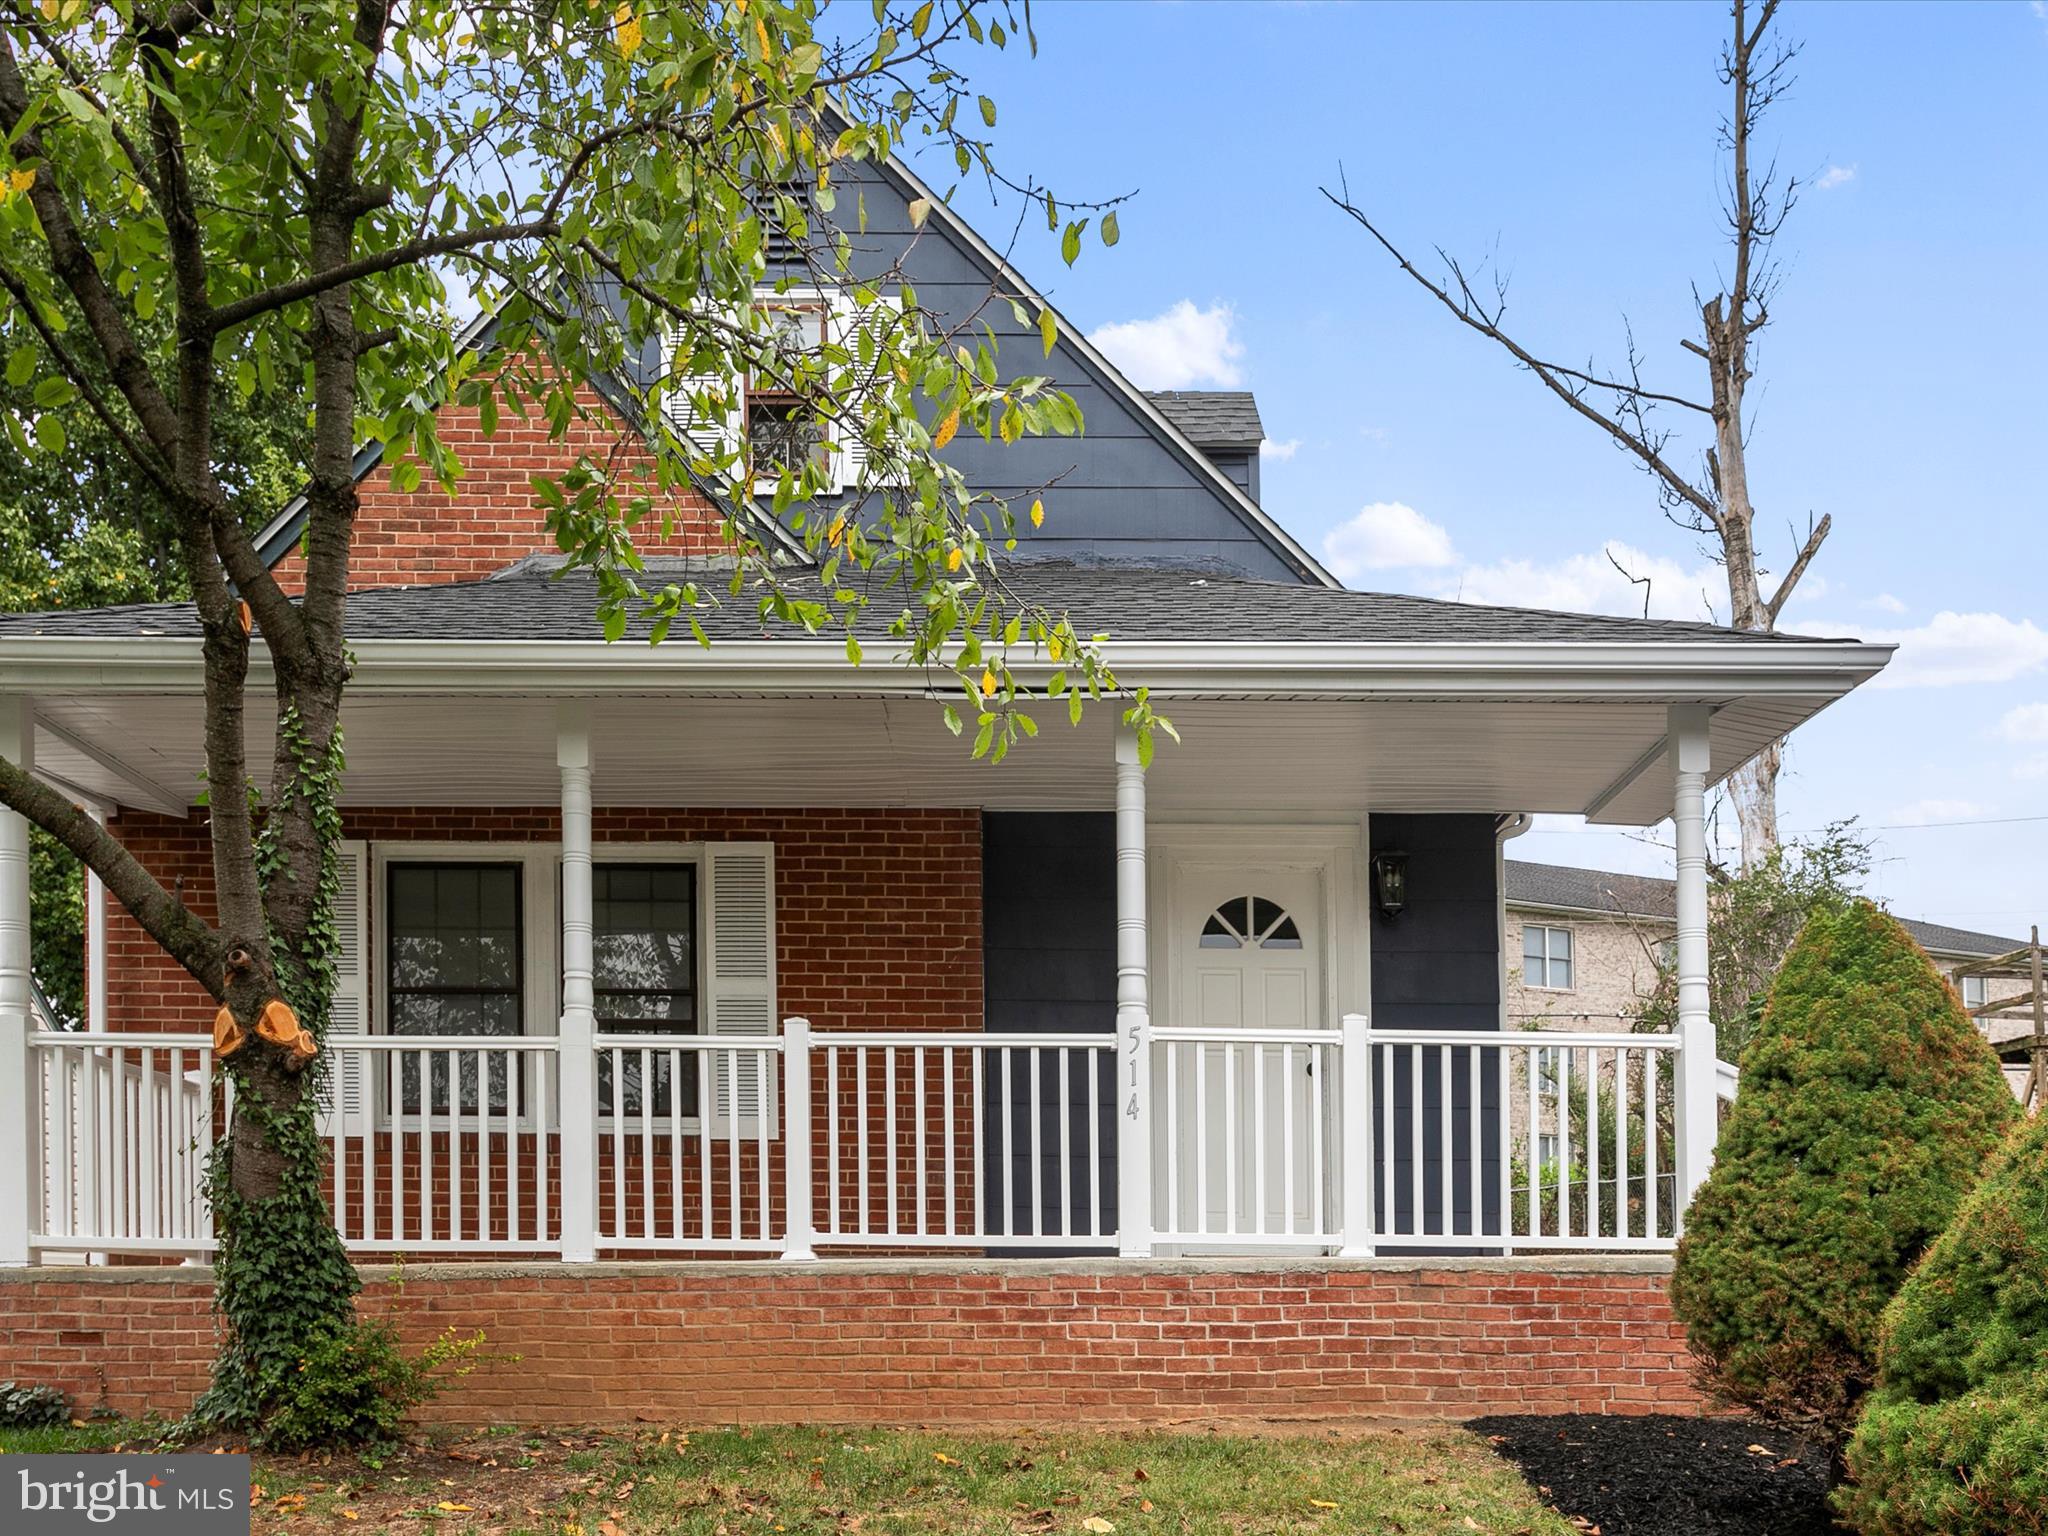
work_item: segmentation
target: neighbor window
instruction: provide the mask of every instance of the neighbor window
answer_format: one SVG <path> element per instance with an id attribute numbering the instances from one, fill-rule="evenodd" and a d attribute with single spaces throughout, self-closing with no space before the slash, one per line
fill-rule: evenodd
<path id="1" fill-rule="evenodd" d="M 1523 977 L 1526 986 L 1565 990 L 1574 987 L 1572 931 L 1568 928 L 1525 925 L 1523 931 L 1524 966 Z"/>
<path id="2" fill-rule="evenodd" d="M 434 1036 L 516 1036 L 522 1032 L 521 865 L 488 863 L 394 863 L 388 866 L 388 1026 L 392 1034 Z M 404 1113 L 476 1113 L 480 1107 L 475 1053 L 457 1053 L 460 1071 L 451 1079 L 449 1054 L 433 1054 L 429 1091 L 422 1096 L 419 1056 L 406 1052 L 400 1063 L 397 1100 Z M 502 1113 L 509 1103 L 505 1052 L 488 1054 L 489 1110 Z"/>
<path id="3" fill-rule="evenodd" d="M 1987 978 L 1980 975 L 1969 975 L 1961 978 L 1961 997 L 1966 1010 L 1973 1010 L 1988 1002 Z M 1980 1023 L 1986 1022 L 1980 1018 L 1976 1020 Z"/>
<path id="4" fill-rule="evenodd" d="M 697 868 L 689 864 L 621 863 L 593 867 L 594 989 L 598 1031 L 609 1034 L 694 1034 L 699 1031 L 696 936 Z M 620 1059 L 625 1114 L 697 1113 L 699 1059 L 694 1051 L 649 1054 L 645 1084 L 639 1052 L 627 1050 Z M 599 1054 L 599 1113 L 614 1111 L 611 1056 Z"/>

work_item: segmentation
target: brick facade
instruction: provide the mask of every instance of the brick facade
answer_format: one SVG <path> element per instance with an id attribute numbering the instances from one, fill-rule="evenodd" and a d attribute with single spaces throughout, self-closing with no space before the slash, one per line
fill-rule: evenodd
<path id="1" fill-rule="evenodd" d="M 649 471 L 644 444 L 619 429 L 618 420 L 600 396 L 586 386 L 577 393 L 588 415 L 573 423 L 560 441 L 537 412 L 524 419 L 502 411 L 495 436 L 484 436 L 476 410 L 449 404 L 436 413 L 438 435 L 462 462 L 464 473 L 453 497 L 428 482 L 410 494 L 393 487 L 390 464 L 381 464 L 363 479 L 351 559 L 351 590 L 481 579 L 532 553 L 556 550 L 530 478 L 537 472 L 561 474 L 582 458 L 613 465 L 625 478 L 620 491 L 622 505 Z M 724 548 L 717 513 L 708 501 L 691 494 L 675 501 L 668 532 L 650 524 L 634 531 L 634 546 L 643 555 L 713 554 Z M 275 567 L 281 583 L 289 593 L 303 590 L 303 560 L 295 549 Z"/>
<path id="2" fill-rule="evenodd" d="M 1701 1412 L 1659 1260 L 1486 1260 L 1449 1268 L 1441 1261 L 1092 1263 L 552 1266 L 409 1266 L 400 1300 L 383 1274 L 370 1276 L 364 1309 L 391 1316 L 413 1347 L 448 1329 L 486 1331 L 489 1349 L 522 1358 L 484 1367 L 429 1408 L 431 1418 L 453 1423 L 800 1422 L 1101 1422 L 1272 1417 L 1460 1417 L 1489 1412 Z M 214 1342 L 207 1271 L 0 1270 L 0 1375 L 66 1387 L 84 1409 L 179 1414 L 203 1385 Z"/>
<path id="3" fill-rule="evenodd" d="M 981 836 L 979 813 L 967 809 L 760 811 L 599 807 L 593 815 L 597 842 L 771 841 L 775 846 L 778 1010 L 842 1029 L 979 1029 L 982 1018 Z M 216 1005 L 113 899 L 107 898 L 109 1028 L 134 1030 L 208 1030 Z M 353 809 L 344 814 L 344 836 L 378 842 L 558 842 L 559 814 L 554 807 Z M 210 854 L 203 813 L 185 822 L 124 809 L 109 829 L 204 918 L 214 915 Z"/>

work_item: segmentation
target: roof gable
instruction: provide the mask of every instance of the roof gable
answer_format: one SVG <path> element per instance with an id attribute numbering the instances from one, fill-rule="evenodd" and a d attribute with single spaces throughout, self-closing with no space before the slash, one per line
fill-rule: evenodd
<path id="1" fill-rule="evenodd" d="M 1251 396 L 1243 392 L 1147 394 L 1138 389 L 1056 310 L 1056 343 L 1047 355 L 1035 324 L 1046 298 L 906 168 L 894 163 L 842 166 L 839 211 L 859 210 L 858 231 L 848 231 L 852 280 L 885 279 L 899 271 L 944 326 L 969 325 L 990 335 L 1006 372 L 1044 374 L 1077 401 L 1086 426 L 1079 438 L 1027 437 L 1009 446 L 962 433 L 944 452 L 973 485 L 1010 496 L 1044 490 L 1045 518 L 1042 528 L 1019 527 L 1017 558 L 1201 569 L 1232 576 L 1334 587 L 1340 585 L 1256 503 L 1256 450 L 1262 432 Z M 659 336 L 643 341 L 627 381 L 594 381 L 599 392 L 628 423 L 634 384 L 652 381 L 665 366 Z M 306 514 L 301 496 L 261 531 L 258 549 L 274 565 L 296 546 Z M 494 318 L 487 314 L 470 323 L 462 344 L 482 351 L 494 344 Z M 358 480 L 378 469 L 383 450 L 373 442 L 356 456 Z M 920 230 L 910 219 L 910 202 L 932 197 L 932 211 Z M 1027 311 L 1021 326 L 1011 308 L 1013 298 Z M 551 548 L 551 541 L 536 536 L 534 549 Z"/>

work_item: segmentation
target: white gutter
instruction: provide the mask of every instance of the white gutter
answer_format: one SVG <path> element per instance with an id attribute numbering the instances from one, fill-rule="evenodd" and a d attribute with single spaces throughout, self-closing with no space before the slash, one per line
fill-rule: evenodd
<path id="1" fill-rule="evenodd" d="M 1437 700 L 1514 699 L 1717 703 L 1764 696 L 1806 698 L 1817 705 L 1845 694 L 1884 667 L 1894 647 L 1864 642 L 1695 642 L 1314 643 L 1116 642 L 1108 650 L 1119 676 L 1163 696 Z M 923 697 L 933 692 L 930 676 L 883 657 L 854 669 L 837 640 L 718 640 L 708 651 L 682 639 L 666 643 L 356 638 L 351 694 L 505 694 L 692 693 Z M 200 641 L 188 638 L 22 636 L 0 639 L 0 692 L 197 694 L 202 691 Z M 1056 669 L 1034 661 L 1015 667 L 1020 682 L 1040 684 Z M 269 670 L 260 650 L 252 659 L 252 680 Z"/>

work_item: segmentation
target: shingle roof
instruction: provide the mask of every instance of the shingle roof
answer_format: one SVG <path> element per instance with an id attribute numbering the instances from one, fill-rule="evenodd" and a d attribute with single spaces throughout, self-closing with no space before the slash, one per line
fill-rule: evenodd
<path id="1" fill-rule="evenodd" d="M 1628 916 L 1675 919 L 1675 882 L 1668 879 L 1506 859 L 1504 863 L 1504 893 L 1507 904 L 1615 913 Z"/>
<path id="2" fill-rule="evenodd" d="M 1257 448 L 1265 436 L 1253 394 L 1241 391 L 1147 391 L 1148 398 L 1194 445 L 1205 448 L 1224 447 Z"/>
<path id="3" fill-rule="evenodd" d="M 1668 879 L 1506 859 L 1504 889 L 1506 905 L 1605 912 L 1623 916 L 1675 920 L 1675 882 Z M 1984 956 L 2004 954 L 2023 946 L 2023 941 L 1901 917 L 1900 922 L 1923 948 L 1933 953 Z"/>
<path id="4" fill-rule="evenodd" d="M 1005 568 L 1012 587 L 1032 601 L 1071 615 L 1078 629 L 1132 641 L 1258 641 L 1272 643 L 1735 642 L 1766 647 L 1802 638 L 1739 632 L 1707 624 L 1525 610 L 1218 575 L 1193 570 L 1059 562 L 1014 562 Z M 357 592 L 349 598 L 348 629 L 351 639 L 600 640 L 593 618 L 596 584 L 586 572 L 556 578 L 540 561 L 530 560 L 486 580 Z M 171 603 L 0 615 L 0 640 L 37 636 L 198 636 L 192 604 Z M 713 638 L 797 638 L 786 627 L 764 629 L 752 600 L 726 601 L 720 608 L 699 610 L 705 631 Z M 724 575 L 705 573 L 704 562 L 649 559 L 648 576 L 657 582 L 692 575 L 713 595 L 723 589 Z"/>

